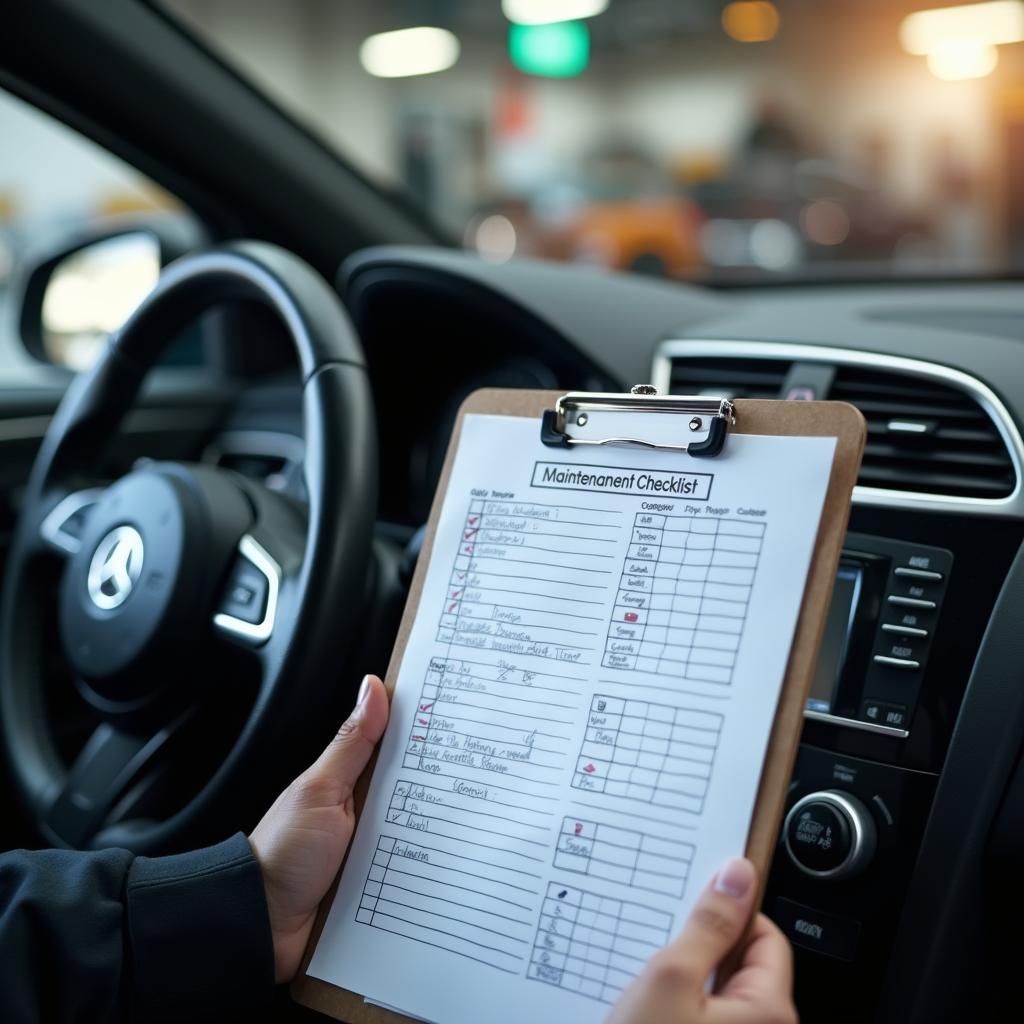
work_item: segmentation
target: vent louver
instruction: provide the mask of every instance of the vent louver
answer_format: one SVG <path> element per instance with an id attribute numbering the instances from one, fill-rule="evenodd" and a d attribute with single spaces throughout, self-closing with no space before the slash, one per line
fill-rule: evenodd
<path id="1" fill-rule="evenodd" d="M 868 437 L 858 483 L 863 486 L 949 497 L 1000 499 L 1012 494 L 1016 484 L 1015 468 L 1005 442 L 989 413 L 972 395 L 955 386 L 923 376 L 888 369 L 837 363 L 829 399 L 847 401 L 860 409 L 868 423 Z M 675 357 L 671 366 L 671 391 L 675 394 L 725 393 L 737 398 L 779 398 L 793 361 L 784 359 L 725 356 Z"/>
<path id="2" fill-rule="evenodd" d="M 787 361 L 770 359 L 719 357 L 688 357 L 672 361 L 670 393 L 693 395 L 705 393 L 732 398 L 774 399 L 779 397 L 790 365 Z"/>
<path id="3" fill-rule="evenodd" d="M 986 498 L 1004 498 L 1015 489 L 1015 469 L 1003 439 L 989 415 L 973 397 L 952 386 L 935 381 L 863 367 L 839 367 L 829 397 L 856 405 L 868 421 L 868 436 L 859 481 L 862 485 L 943 495 Z"/>

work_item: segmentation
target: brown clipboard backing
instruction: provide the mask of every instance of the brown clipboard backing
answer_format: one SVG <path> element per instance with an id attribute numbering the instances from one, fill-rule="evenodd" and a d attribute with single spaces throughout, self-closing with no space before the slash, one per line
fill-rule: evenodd
<path id="1" fill-rule="evenodd" d="M 766 754 L 745 853 L 757 867 L 761 881 L 758 906 L 774 849 L 803 722 L 803 712 L 818 654 L 848 520 L 852 492 L 860 465 L 867 429 L 862 415 L 854 406 L 838 402 L 788 402 L 739 399 L 734 403 L 736 422 L 729 433 L 760 435 L 836 437 L 836 444 L 831 473 L 794 638 Z M 539 431 L 542 412 L 553 407 L 561 392 L 481 389 L 468 396 L 460 409 L 429 517 L 427 531 L 385 680 L 388 692 L 392 693 L 417 611 L 465 415 L 473 413 L 537 418 Z M 296 1002 L 351 1024 L 394 1024 L 411 1020 L 407 1016 L 366 1003 L 362 996 L 309 976 L 305 972 L 332 903 L 341 871 L 320 907 L 301 969 L 290 989 Z M 356 795 L 357 815 L 361 812 L 376 757 L 358 784 Z M 720 980 L 731 972 L 728 961 L 719 973 Z"/>

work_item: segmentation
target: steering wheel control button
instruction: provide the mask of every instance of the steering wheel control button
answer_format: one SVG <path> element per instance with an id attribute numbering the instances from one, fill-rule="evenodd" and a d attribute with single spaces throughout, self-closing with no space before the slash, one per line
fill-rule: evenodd
<path id="1" fill-rule="evenodd" d="M 860 921 L 827 913 L 779 896 L 772 906 L 770 916 L 794 945 L 828 956 L 847 961 L 855 959 L 860 930 Z"/>
<path id="2" fill-rule="evenodd" d="M 239 558 L 230 574 L 225 592 L 225 598 L 218 609 L 221 613 L 251 624 L 259 623 L 264 618 L 270 585 L 267 577 L 249 561 L 243 558 Z"/>
<path id="3" fill-rule="evenodd" d="M 786 817 L 783 828 L 783 841 L 791 861 L 803 874 L 822 879 L 838 879 L 855 875 L 864 869 L 873 857 L 876 843 L 875 824 L 871 814 L 858 799 L 850 794 L 836 790 L 827 790 L 809 794 L 796 803 Z"/>
<path id="4" fill-rule="evenodd" d="M 256 644 L 265 642 L 273 632 L 281 579 L 281 569 L 265 549 L 248 533 L 239 542 L 237 560 L 226 585 L 223 601 L 213 620 L 215 626 L 222 632 L 232 637 Z"/>

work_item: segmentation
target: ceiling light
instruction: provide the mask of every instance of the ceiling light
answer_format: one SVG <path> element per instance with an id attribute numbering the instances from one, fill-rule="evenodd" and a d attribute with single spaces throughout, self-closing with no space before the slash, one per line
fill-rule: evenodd
<path id="1" fill-rule="evenodd" d="M 993 71 L 998 62 L 998 51 L 994 45 L 980 40 L 966 38 L 947 41 L 936 46 L 927 56 L 927 63 L 930 71 L 937 77 L 944 80 L 961 80 L 985 77 Z"/>
<path id="2" fill-rule="evenodd" d="M 441 28 L 423 26 L 381 33 L 368 37 L 360 46 L 360 60 L 365 70 L 376 77 L 393 78 L 430 74 L 446 70 L 457 62 L 460 51 L 459 41 L 453 33 Z"/>
<path id="3" fill-rule="evenodd" d="M 603 13 L 609 5 L 609 0 L 502 0 L 502 9 L 507 19 L 515 24 L 534 25 L 589 18 Z"/>
<path id="4" fill-rule="evenodd" d="M 774 38 L 778 31 L 780 22 L 779 13 L 775 5 L 767 0 L 733 0 L 723 10 L 721 19 L 724 30 L 734 40 L 745 43 L 764 42 Z"/>
<path id="5" fill-rule="evenodd" d="M 940 47 L 955 43 L 999 45 L 1024 41 L 1024 2 L 1020 0 L 991 0 L 987 2 L 919 11 L 904 17 L 899 30 L 899 40 L 908 53 L 919 55 L 930 55 Z"/>

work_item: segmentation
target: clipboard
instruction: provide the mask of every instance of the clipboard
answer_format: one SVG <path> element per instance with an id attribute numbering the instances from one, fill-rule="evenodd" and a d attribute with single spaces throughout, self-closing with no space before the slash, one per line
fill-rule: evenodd
<path id="1" fill-rule="evenodd" d="M 680 459 L 713 459 L 723 451 L 730 433 L 750 435 L 835 437 L 836 447 L 802 602 L 767 749 L 745 851 L 758 870 L 760 885 L 755 906 L 760 905 L 777 838 L 803 723 L 803 713 L 817 659 L 848 521 L 852 492 L 860 466 L 867 428 L 861 412 L 848 403 L 738 399 L 701 396 L 661 396 L 651 385 L 638 385 L 627 395 L 495 389 L 480 389 L 466 398 L 459 411 L 432 506 L 425 538 L 385 679 L 389 694 L 393 691 L 419 605 L 443 503 L 466 414 L 484 414 L 535 418 L 545 446 L 566 449 L 611 445 L 678 452 Z M 351 1024 L 399 1024 L 412 1018 L 364 1001 L 364 997 L 305 974 L 321 933 L 346 862 L 319 909 L 310 941 L 290 991 L 297 1003 Z M 679 439 L 655 441 L 632 436 L 596 436 L 586 430 L 592 412 L 677 412 L 680 416 Z M 376 759 L 376 753 L 357 787 L 355 798 L 357 819 L 362 810 Z M 735 969 L 727 958 L 718 974 L 719 983 Z"/>

